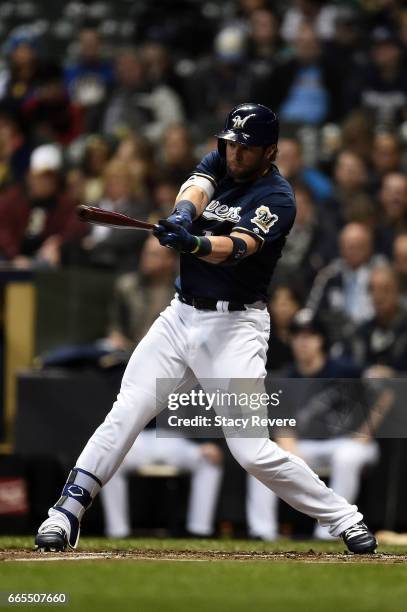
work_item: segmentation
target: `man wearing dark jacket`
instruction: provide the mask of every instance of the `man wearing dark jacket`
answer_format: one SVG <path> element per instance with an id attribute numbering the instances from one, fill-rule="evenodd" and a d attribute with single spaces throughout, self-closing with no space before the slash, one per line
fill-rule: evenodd
<path id="1" fill-rule="evenodd" d="M 407 310 L 401 305 L 398 280 L 396 272 L 389 266 L 376 266 L 371 272 L 369 280 L 369 287 L 374 310 L 374 314 L 372 318 L 357 329 L 357 333 L 354 339 L 354 356 L 360 364 L 371 366 L 383 366 L 392 370 L 404 372 L 407 368 Z"/>
<path id="2" fill-rule="evenodd" d="M 281 120 L 285 123 L 318 125 L 327 120 L 337 120 L 341 113 L 337 79 L 332 70 L 323 58 L 319 41 L 315 33 L 309 25 L 303 24 L 300 28 L 295 43 L 295 53 L 293 58 L 277 66 L 271 79 L 264 91 L 259 93 L 261 101 L 277 109 Z"/>
<path id="3" fill-rule="evenodd" d="M 42 145 L 33 151 L 30 161 L 30 169 L 26 188 L 16 185 L 12 186 L 0 195 L 0 259 L 10 260 L 18 267 L 43 266 L 55 266 L 60 263 L 62 246 L 68 242 L 77 240 L 89 230 L 77 217 L 75 203 L 64 191 L 61 185 L 62 156 L 59 148 L 54 145 Z"/>
<path id="4" fill-rule="evenodd" d="M 407 74 L 401 45 L 393 33 L 384 27 L 374 29 L 371 40 L 371 59 L 367 66 L 355 71 L 347 89 L 347 99 L 345 103 L 348 110 L 359 106 L 369 113 L 375 125 L 393 125 L 404 120 L 405 109 L 407 101 Z"/>

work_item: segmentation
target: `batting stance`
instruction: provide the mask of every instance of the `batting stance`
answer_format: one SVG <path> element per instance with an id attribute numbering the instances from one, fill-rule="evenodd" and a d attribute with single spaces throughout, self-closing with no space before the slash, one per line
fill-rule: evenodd
<path id="1" fill-rule="evenodd" d="M 82 517 L 101 487 L 112 477 L 140 432 L 166 405 L 168 393 L 156 391 L 156 379 L 183 380 L 191 370 L 197 379 L 236 378 L 264 379 L 269 325 L 269 317 L 266 307 L 266 292 L 274 269 L 295 218 L 295 201 L 291 187 L 274 164 L 277 152 L 278 120 L 274 112 L 263 105 L 249 103 L 236 106 L 227 117 L 225 128 L 218 136 L 218 150 L 205 155 L 192 175 L 181 187 L 173 213 L 166 220 L 161 220 L 155 234 L 161 244 L 180 252 L 180 275 L 176 282 L 176 295 L 134 351 L 124 375 L 120 391 L 111 411 L 90 439 L 69 475 L 60 498 L 49 511 L 49 518 L 43 522 L 36 537 L 36 547 L 45 551 L 55 551 L 77 546 Z M 243 467 L 293 507 L 313 517 L 334 536 L 342 536 L 350 551 L 357 553 L 369 553 L 375 550 L 377 542 L 364 523 L 356 507 L 329 489 L 301 459 L 283 450 L 268 438 L 231 438 L 227 440 L 230 451 Z"/>

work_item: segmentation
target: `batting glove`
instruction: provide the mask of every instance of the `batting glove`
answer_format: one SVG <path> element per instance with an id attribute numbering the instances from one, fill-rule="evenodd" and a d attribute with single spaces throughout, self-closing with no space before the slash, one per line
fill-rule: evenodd
<path id="1" fill-rule="evenodd" d="M 175 210 L 168 218 L 167 216 L 167 221 L 176 225 L 186 228 L 190 226 L 192 222 L 190 215 L 183 211 L 177 211 Z"/>
<path id="2" fill-rule="evenodd" d="M 161 245 L 175 250 L 179 252 L 188 253 L 195 251 L 200 242 L 197 237 L 191 234 L 182 226 L 171 222 L 167 219 L 162 219 L 153 231 L 153 235 L 158 239 Z"/>
<path id="3" fill-rule="evenodd" d="M 181 200 L 176 204 L 175 209 L 171 215 L 166 219 L 171 223 L 187 228 L 192 224 L 193 220 L 196 215 L 196 208 L 194 204 L 188 200 Z"/>

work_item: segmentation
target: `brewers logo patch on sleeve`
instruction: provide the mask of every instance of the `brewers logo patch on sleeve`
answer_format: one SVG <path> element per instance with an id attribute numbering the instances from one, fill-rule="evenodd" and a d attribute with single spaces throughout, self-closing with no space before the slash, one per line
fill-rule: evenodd
<path id="1" fill-rule="evenodd" d="M 264 233 L 268 233 L 270 229 L 278 220 L 278 215 L 272 213 L 268 207 L 264 205 L 260 205 L 255 212 L 255 216 L 251 220 L 254 224 L 258 226 Z"/>

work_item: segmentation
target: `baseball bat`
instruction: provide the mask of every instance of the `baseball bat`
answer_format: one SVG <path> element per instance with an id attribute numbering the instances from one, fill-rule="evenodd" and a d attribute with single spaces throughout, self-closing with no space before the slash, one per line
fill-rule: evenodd
<path id="1" fill-rule="evenodd" d="M 123 214 L 111 211 L 107 211 L 97 207 L 84 205 L 79 205 L 77 208 L 77 213 L 80 219 L 85 222 L 117 228 L 126 229 L 134 229 L 150 231 L 154 229 L 155 225 L 147 222 L 141 221 Z"/>

